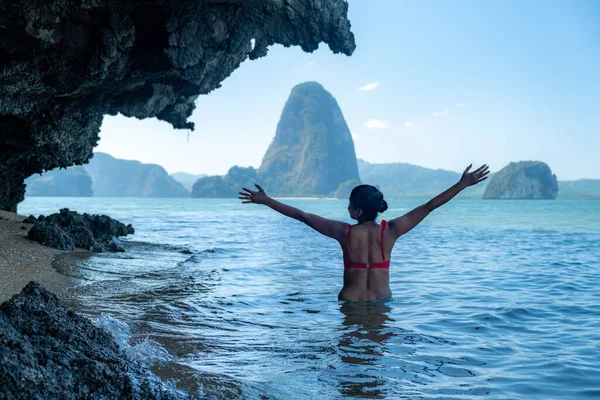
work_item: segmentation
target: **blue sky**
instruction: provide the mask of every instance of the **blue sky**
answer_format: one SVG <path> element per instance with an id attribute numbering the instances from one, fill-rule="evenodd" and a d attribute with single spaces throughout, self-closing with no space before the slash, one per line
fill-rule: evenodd
<path id="1" fill-rule="evenodd" d="M 191 119 L 197 124 L 195 132 L 176 131 L 167 124 L 153 119 L 143 121 L 121 117 L 105 117 L 96 151 L 107 152 L 117 157 L 161 164 L 170 172 L 225 174 L 231 165 L 258 166 L 274 134 L 283 106 L 292 86 L 305 81 L 318 81 L 336 97 L 355 140 L 357 156 L 371 162 L 403 162 L 458 171 L 471 162 L 489 164 L 494 172 L 512 161 L 533 159 L 547 162 L 560 179 L 600 178 L 600 2 L 579 0 L 569 1 L 446 1 L 350 0 L 350 18 L 358 47 L 351 57 L 332 54 L 324 44 L 313 54 L 303 53 L 300 49 L 274 46 L 265 58 L 245 62 L 215 91 L 198 99 L 197 108 Z"/>

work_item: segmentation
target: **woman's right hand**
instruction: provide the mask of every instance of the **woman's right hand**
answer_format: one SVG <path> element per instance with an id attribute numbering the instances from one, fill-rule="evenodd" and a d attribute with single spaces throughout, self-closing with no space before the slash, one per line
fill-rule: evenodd
<path id="1" fill-rule="evenodd" d="M 239 192 L 239 198 L 243 204 L 249 203 L 262 204 L 267 204 L 270 198 L 259 184 L 254 184 L 259 191 L 253 191 L 244 187 L 243 192 Z"/>

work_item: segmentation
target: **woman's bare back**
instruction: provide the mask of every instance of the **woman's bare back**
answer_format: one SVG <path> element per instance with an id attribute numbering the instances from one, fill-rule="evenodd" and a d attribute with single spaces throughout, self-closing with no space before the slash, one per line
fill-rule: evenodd
<path id="1" fill-rule="evenodd" d="M 373 222 L 369 222 L 352 226 L 350 235 L 345 242 L 341 243 L 344 254 L 344 260 L 351 263 L 366 264 L 367 268 L 344 268 L 344 286 L 338 296 L 339 300 L 356 301 L 381 300 L 391 296 L 391 291 L 389 285 L 389 268 L 370 268 L 370 264 L 379 264 L 390 260 L 391 251 L 395 240 L 389 234 L 389 229 Z M 383 247 L 381 241 L 383 237 Z"/>

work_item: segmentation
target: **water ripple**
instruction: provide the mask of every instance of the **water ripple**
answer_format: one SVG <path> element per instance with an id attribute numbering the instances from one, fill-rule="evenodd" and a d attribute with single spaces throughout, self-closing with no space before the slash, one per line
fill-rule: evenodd
<path id="1" fill-rule="evenodd" d="M 342 284 L 341 250 L 337 244 L 312 232 L 309 228 L 261 208 L 245 208 L 233 201 L 185 199 L 179 200 L 141 199 L 134 202 L 109 199 L 60 199 L 62 205 L 85 212 L 102 211 L 136 226 L 135 240 L 124 241 L 128 253 L 99 255 L 77 266 L 61 261 L 54 266 L 59 272 L 81 279 L 81 285 L 73 295 L 81 311 L 96 318 L 142 356 L 152 361 L 156 373 L 205 398 L 321 399 L 325 398 L 460 399 L 600 398 L 600 345 L 600 202 L 492 202 L 456 200 L 400 240 L 392 256 L 391 286 L 396 300 L 390 303 L 347 304 L 335 301 Z M 345 201 L 293 201 L 308 211 L 345 220 Z M 54 200 L 29 198 L 24 205 L 25 213 L 47 213 Z M 400 214 L 418 203 L 403 200 L 385 214 Z"/>

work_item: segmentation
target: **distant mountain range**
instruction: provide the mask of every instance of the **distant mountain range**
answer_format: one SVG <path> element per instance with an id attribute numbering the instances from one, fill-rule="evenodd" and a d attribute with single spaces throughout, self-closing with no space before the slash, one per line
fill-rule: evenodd
<path id="1" fill-rule="evenodd" d="M 378 186 L 387 198 L 430 197 L 437 195 L 458 181 L 461 174 L 453 171 L 427 168 L 405 163 L 372 163 L 356 159 L 353 139 L 336 99 L 317 82 L 305 82 L 294 87 L 285 105 L 272 142 L 267 150 L 259 168 L 234 166 L 223 176 L 195 175 L 181 172 L 170 175 L 159 165 L 117 159 L 105 153 L 96 153 L 88 165 L 52 171 L 30 177 L 27 182 L 27 196 L 92 196 L 111 197 L 190 197 L 235 198 L 241 187 L 260 182 L 271 195 L 282 197 L 306 196 L 347 198 L 352 188 L 362 182 Z M 575 198 L 600 199 L 600 180 L 585 179 L 574 181 L 556 181 L 547 165 L 540 162 L 521 162 L 510 164 L 500 171 L 492 187 L 488 187 L 494 174 L 489 174 L 491 178 L 459 195 L 468 198 L 482 198 L 486 190 L 489 198 L 513 198 L 523 196 L 530 198 L 551 198 L 555 196 L 558 184 L 558 198 Z"/>
<path id="2" fill-rule="evenodd" d="M 82 166 L 73 166 L 66 169 L 56 169 L 45 173 L 41 175 L 37 174 L 30 177 L 25 180 L 26 188 L 26 196 L 46 196 L 69 197 L 89 197 L 93 196 L 92 179 Z"/>
<path id="3" fill-rule="evenodd" d="M 195 182 L 199 179 L 208 176 L 205 174 L 193 174 L 182 172 L 178 172 L 170 175 L 174 179 L 180 183 L 181 183 L 190 193 Z"/>
<path id="4" fill-rule="evenodd" d="M 138 161 L 124 160 L 115 158 L 108 154 L 97 152 L 86 166 L 84 167 L 92 179 L 94 196 L 99 197 L 188 197 L 189 193 L 182 185 L 170 176 L 163 167 L 155 164 L 144 164 Z"/>
<path id="5" fill-rule="evenodd" d="M 567 181 L 558 181 L 559 192 L 557 198 L 567 199 L 571 198 L 576 199 L 600 199 L 600 179 L 579 179 L 581 180 Z"/>
<path id="6" fill-rule="evenodd" d="M 163 167 L 155 164 L 144 164 L 138 161 L 124 160 L 115 158 L 108 154 L 97 152 L 87 165 L 70 167 L 66 169 L 56 169 L 40 175 L 34 175 L 26 180 L 27 187 L 26 196 L 84 196 L 105 197 L 189 197 L 189 193 L 183 185 L 170 176 Z"/>
<path id="7" fill-rule="evenodd" d="M 361 181 L 378 186 L 387 198 L 419 198 L 435 196 L 456 182 L 460 177 L 460 173 L 441 169 L 432 169 L 405 163 L 370 163 L 360 159 L 357 162 Z M 189 193 L 185 189 L 185 185 L 189 185 L 191 180 L 198 175 L 177 173 L 170 176 L 172 180 L 165 185 L 156 185 L 157 181 L 167 180 L 165 173 L 153 172 L 163 177 L 148 179 L 149 172 L 143 180 L 143 184 L 131 181 L 128 189 L 123 189 L 125 181 L 129 181 L 133 175 L 115 173 L 103 175 L 104 187 L 114 184 L 122 189 L 108 191 L 95 185 L 100 195 L 118 197 L 124 196 L 139 197 L 188 197 Z M 49 171 L 42 175 L 35 175 L 27 179 L 27 196 L 93 196 L 98 196 L 92 189 L 92 180 L 84 167 L 76 166 L 65 169 Z M 557 199 L 600 199 L 600 179 L 582 179 L 571 181 L 558 181 L 559 190 Z M 235 180 L 246 179 L 244 184 L 251 184 L 258 178 L 247 168 L 236 167 L 229 171 Z M 459 195 L 464 198 L 482 198 L 490 179 L 472 188 Z M 230 193 L 221 193 L 222 176 L 216 178 L 214 197 L 234 197 L 237 192 L 232 186 Z M 135 162 L 139 164 L 137 168 L 155 169 L 158 165 Z M 118 161 L 124 161 L 126 166 L 132 161 L 112 159 Z M 167 191 L 159 192 L 157 188 L 161 186 Z M 117 171 L 127 171 L 117 167 Z M 208 177 L 200 175 L 200 179 Z M 116 164 L 109 163 L 114 168 Z M 245 174 L 246 178 L 239 178 Z M 205 182 L 207 188 L 209 182 Z"/>
<path id="8" fill-rule="evenodd" d="M 387 198 L 424 197 L 435 195 L 455 184 L 460 179 L 461 174 L 451 171 L 439 169 L 431 169 L 406 163 L 369 163 L 359 158 L 358 165 L 361 181 L 378 187 L 384 194 Z M 478 189 L 479 195 L 476 197 L 481 197 L 482 191 Z"/>

